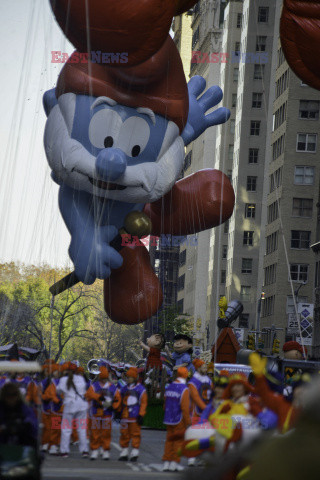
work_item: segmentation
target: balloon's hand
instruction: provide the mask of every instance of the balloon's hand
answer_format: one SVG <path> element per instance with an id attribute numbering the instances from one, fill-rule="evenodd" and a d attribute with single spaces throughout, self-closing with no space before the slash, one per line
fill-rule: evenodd
<path id="1" fill-rule="evenodd" d="M 250 365 L 255 376 L 263 376 L 266 370 L 267 360 L 266 356 L 262 358 L 258 353 L 252 353 L 249 358 Z"/>
<path id="2" fill-rule="evenodd" d="M 69 249 L 69 254 L 74 264 L 75 269 L 75 273 L 79 280 L 88 285 L 92 284 L 97 279 L 105 279 L 109 277 L 112 269 L 120 268 L 123 262 L 123 258 L 115 249 L 110 246 L 110 242 L 117 236 L 119 230 L 114 226 L 104 226 L 93 229 L 89 228 L 87 232 L 79 232 L 75 235 L 73 235 Z"/>
<path id="3" fill-rule="evenodd" d="M 200 76 L 193 76 L 188 84 L 189 98 L 189 111 L 187 123 L 181 135 L 185 145 L 186 146 L 197 138 L 209 127 L 225 123 L 230 118 L 230 110 L 224 107 L 221 107 L 207 115 L 206 112 L 210 109 L 219 104 L 222 99 L 223 95 L 221 88 L 218 86 L 212 86 L 199 98 L 206 86 L 206 82 L 204 78 Z"/>

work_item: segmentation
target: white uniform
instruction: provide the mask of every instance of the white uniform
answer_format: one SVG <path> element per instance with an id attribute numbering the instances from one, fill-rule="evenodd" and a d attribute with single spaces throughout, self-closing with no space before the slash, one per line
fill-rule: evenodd
<path id="1" fill-rule="evenodd" d="M 61 378 L 57 387 L 57 391 L 63 394 L 64 398 L 63 403 L 64 406 L 61 427 L 61 440 L 60 449 L 61 453 L 69 453 L 70 449 L 70 439 L 72 431 L 72 428 L 76 428 L 79 436 L 79 449 L 81 453 L 88 451 L 88 446 L 86 433 L 87 431 L 87 419 L 88 403 L 84 398 L 87 388 L 84 378 L 80 375 L 75 374 L 73 377 L 73 382 L 76 388 L 76 392 L 73 387 L 67 388 L 68 377 L 63 377 Z"/>

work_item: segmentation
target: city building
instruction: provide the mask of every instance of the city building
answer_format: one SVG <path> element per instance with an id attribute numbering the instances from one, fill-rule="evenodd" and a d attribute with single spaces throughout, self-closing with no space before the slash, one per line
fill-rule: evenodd
<path id="1" fill-rule="evenodd" d="M 203 338 L 207 338 L 206 309 L 206 304 L 208 277 L 208 270 L 210 243 L 210 229 L 195 236 L 185 245 L 180 248 L 178 291 L 178 303 L 183 312 L 193 317 L 195 326 L 200 320 Z M 202 0 L 192 10 L 192 56 L 190 72 L 190 77 L 200 75 L 206 80 L 207 88 L 216 85 L 221 85 L 220 76 L 219 54 L 221 53 L 221 47 L 223 20 L 223 13 L 226 1 Z M 214 167 L 214 157 L 217 127 L 209 129 L 191 144 L 187 148 L 183 175 L 187 176 L 199 170 Z M 204 349 L 208 345 L 203 345 Z"/>
<path id="2" fill-rule="evenodd" d="M 264 285 L 265 299 L 262 303 L 261 326 L 265 327 L 274 324 L 283 328 L 280 336 L 281 340 L 301 339 L 301 332 L 305 345 L 311 345 L 313 335 L 311 318 L 301 316 L 300 329 L 297 312 L 299 303 L 313 304 L 318 291 L 319 284 L 314 285 L 316 259 L 310 246 L 320 240 L 317 235 L 319 188 L 319 120 L 320 92 L 304 84 L 290 69 L 284 57 L 279 40 L 277 56 L 278 60 L 275 79 L 276 89 L 274 107 L 272 142 L 272 152 L 269 171 L 269 188 L 267 202 L 266 255 L 264 261 Z"/>

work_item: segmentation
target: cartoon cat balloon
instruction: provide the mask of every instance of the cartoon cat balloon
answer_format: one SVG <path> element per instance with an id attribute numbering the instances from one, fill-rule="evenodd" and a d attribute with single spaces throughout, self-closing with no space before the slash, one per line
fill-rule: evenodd
<path id="1" fill-rule="evenodd" d="M 159 281 L 150 265 L 149 255 L 145 246 L 129 245 L 121 249 L 114 247 L 113 243 L 129 212 L 142 210 L 151 219 L 153 235 L 169 234 L 181 236 L 198 232 L 221 224 L 231 216 L 234 204 L 234 193 L 229 180 L 222 172 L 211 169 L 203 170 L 177 181 L 183 169 L 185 146 L 197 138 L 209 127 L 226 122 L 231 114 L 224 106 L 206 114 L 208 110 L 220 103 L 223 94 L 219 87 L 212 87 L 205 91 L 206 83 L 202 77 L 194 76 L 187 86 L 180 57 L 175 45 L 168 33 L 173 16 L 188 9 L 196 2 L 192 0 L 149 0 L 85 1 L 51 0 L 52 7 L 58 21 L 67 36 L 78 49 L 70 58 L 61 71 L 56 88 L 45 93 L 44 105 L 47 116 L 44 141 L 46 154 L 52 173 L 53 180 L 59 184 L 59 207 L 71 236 L 69 255 L 74 264 L 76 278 L 86 284 L 91 284 L 97 279 L 104 279 L 104 297 L 105 309 L 111 319 L 119 323 L 134 324 L 144 321 L 156 312 L 162 304 L 162 294 Z M 92 51 L 126 53 L 128 62 L 124 64 L 98 63 L 92 60 Z M 87 57 L 80 57 L 79 52 L 88 52 Z M 90 39 L 90 49 L 86 42 Z"/>

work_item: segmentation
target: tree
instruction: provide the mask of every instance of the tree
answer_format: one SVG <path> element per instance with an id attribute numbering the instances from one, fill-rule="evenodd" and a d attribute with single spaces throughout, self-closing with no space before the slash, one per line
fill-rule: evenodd
<path id="1" fill-rule="evenodd" d="M 192 336 L 193 326 L 192 322 L 192 318 L 189 319 L 187 315 L 181 313 L 177 305 L 175 304 L 164 308 L 159 312 L 158 319 L 159 327 L 159 331 L 164 334 L 167 340 L 172 341 L 175 335 L 180 333 L 190 335 Z"/>

